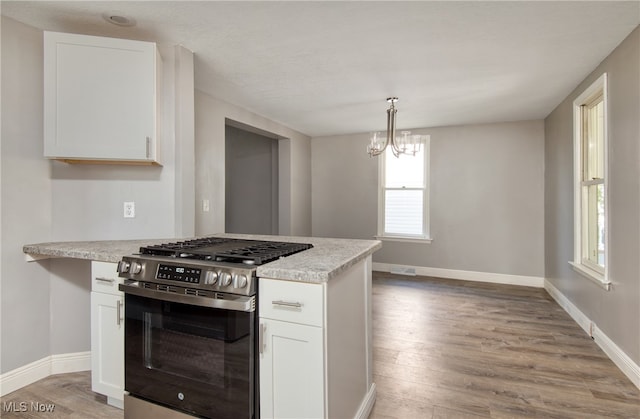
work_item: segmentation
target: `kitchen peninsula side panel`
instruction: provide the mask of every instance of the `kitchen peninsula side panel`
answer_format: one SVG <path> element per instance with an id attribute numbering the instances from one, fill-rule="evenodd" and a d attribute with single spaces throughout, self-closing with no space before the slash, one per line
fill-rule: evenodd
<path id="1" fill-rule="evenodd" d="M 375 401 L 375 385 L 372 381 L 371 286 L 371 255 L 362 260 L 324 283 L 310 283 L 263 278 L 259 278 L 261 344 L 260 371 L 261 418 L 292 417 L 319 418 L 346 418 L 363 419 L 368 417 Z"/>

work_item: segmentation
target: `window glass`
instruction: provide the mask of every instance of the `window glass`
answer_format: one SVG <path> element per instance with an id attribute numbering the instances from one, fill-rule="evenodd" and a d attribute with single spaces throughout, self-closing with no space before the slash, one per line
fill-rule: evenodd
<path id="1" fill-rule="evenodd" d="M 600 179 L 604 178 L 604 109 L 603 96 L 600 94 L 593 99 L 590 103 L 584 106 L 584 119 L 585 131 L 584 139 L 585 143 L 583 152 L 584 158 L 584 180 Z"/>
<path id="2" fill-rule="evenodd" d="M 598 91 L 582 106 L 583 128 L 583 148 L 582 152 L 583 158 L 583 176 L 582 185 L 583 201 L 582 216 L 585 221 L 583 231 L 583 258 L 589 263 L 604 269 L 604 256 L 605 252 L 604 243 L 605 230 L 604 193 L 604 140 L 605 136 L 604 127 L 604 96 L 602 91 Z"/>
<path id="3" fill-rule="evenodd" d="M 385 233 L 401 235 L 423 235 L 423 190 L 387 190 L 385 194 Z"/>
<path id="4" fill-rule="evenodd" d="M 424 185 L 424 147 L 414 156 L 402 154 L 398 157 L 393 156 L 390 148 L 387 147 L 385 161 L 386 166 L 385 177 L 385 187 L 390 188 L 422 188 Z"/>
<path id="5" fill-rule="evenodd" d="M 595 184 L 586 187 L 587 208 L 586 215 L 587 219 L 585 235 L 587 239 L 585 257 L 591 263 L 604 267 L 605 245 L 604 239 L 605 227 L 604 198 L 604 184 Z"/>

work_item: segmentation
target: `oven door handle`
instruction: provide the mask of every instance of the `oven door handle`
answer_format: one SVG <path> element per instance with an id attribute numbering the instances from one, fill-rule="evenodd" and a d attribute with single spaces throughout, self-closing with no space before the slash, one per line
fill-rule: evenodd
<path id="1" fill-rule="evenodd" d="M 225 294 L 226 299 L 174 293 L 170 292 L 139 287 L 139 282 L 127 280 L 119 286 L 119 290 L 125 293 L 158 300 L 163 301 L 167 301 L 191 305 L 228 310 L 247 312 L 255 312 L 255 296 L 242 296 Z"/>

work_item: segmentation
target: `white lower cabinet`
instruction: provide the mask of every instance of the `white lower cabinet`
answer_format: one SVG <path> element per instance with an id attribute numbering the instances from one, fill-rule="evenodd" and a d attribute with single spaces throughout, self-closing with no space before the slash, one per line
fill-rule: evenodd
<path id="1" fill-rule="evenodd" d="M 92 391 L 108 396 L 106 401 L 111 405 L 122 408 L 124 393 L 124 294 L 118 290 L 118 284 L 121 282 L 117 275 L 115 263 L 99 262 L 93 261 L 92 266 L 91 319 Z"/>
<path id="2" fill-rule="evenodd" d="M 261 278 L 259 282 L 260 342 L 260 415 L 262 419 L 273 418 L 325 418 L 325 358 L 323 318 L 324 299 L 323 285 L 266 279 Z"/>
<path id="3" fill-rule="evenodd" d="M 262 418 L 324 418 L 324 376 L 323 345 L 323 328 L 268 319 L 261 319 L 260 325 L 263 341 L 263 347 L 260 359 L 260 408 Z"/>
<path id="4" fill-rule="evenodd" d="M 375 399 L 375 385 L 372 380 L 371 302 L 371 256 L 333 275 L 329 280 L 320 283 L 271 279 L 260 277 L 258 282 L 260 403 L 260 419 L 313 418 L 367 419 L 372 409 Z"/>

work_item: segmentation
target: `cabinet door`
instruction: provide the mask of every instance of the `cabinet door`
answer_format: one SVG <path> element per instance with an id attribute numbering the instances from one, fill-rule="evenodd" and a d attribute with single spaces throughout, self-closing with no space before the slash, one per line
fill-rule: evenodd
<path id="1" fill-rule="evenodd" d="M 120 401 L 123 400 L 124 376 L 124 297 L 120 296 L 97 292 L 91 292 L 91 339 L 92 361 L 92 390 Z"/>
<path id="2" fill-rule="evenodd" d="M 325 417 L 324 391 L 323 328 L 267 319 L 260 319 L 260 338 L 262 345 L 260 356 L 260 410 L 261 418 L 321 418 Z"/>
<path id="3" fill-rule="evenodd" d="M 156 66 L 157 54 L 155 43 L 51 32 L 45 32 L 44 38 L 45 94 L 44 98 L 45 108 L 44 132 L 45 136 L 45 156 L 54 158 L 151 161 L 155 159 L 156 137 L 156 95 L 157 81 Z"/>

